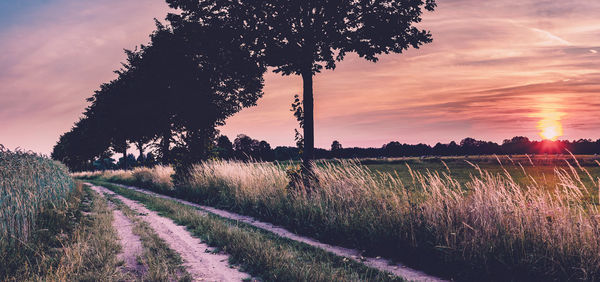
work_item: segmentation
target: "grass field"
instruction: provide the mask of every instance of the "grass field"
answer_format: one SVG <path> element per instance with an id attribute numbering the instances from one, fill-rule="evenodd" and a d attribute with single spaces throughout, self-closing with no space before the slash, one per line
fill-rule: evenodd
<path id="1" fill-rule="evenodd" d="M 598 168 L 593 156 L 585 156 L 576 161 L 565 156 L 542 159 L 512 156 L 493 157 L 473 158 L 421 159 L 417 158 L 394 160 L 363 160 L 362 165 L 353 161 L 319 162 L 311 184 L 289 181 L 295 170 L 289 164 L 251 163 L 212 161 L 196 166 L 187 181 L 176 186 L 165 185 L 167 172 L 156 178 L 142 177 L 148 169 L 81 174 L 77 176 L 138 185 L 169 195 L 254 216 L 330 243 L 364 250 L 368 254 L 389 257 L 443 276 L 459 279 L 516 279 L 600 279 L 600 230 L 598 226 Z M 163 172 L 170 168 L 153 168 Z"/>
<path id="2" fill-rule="evenodd" d="M 559 156 L 553 155 L 548 156 L 544 155 L 534 156 L 520 155 L 516 156 L 485 156 L 430 158 L 368 159 L 360 162 L 373 171 L 396 174 L 402 179 L 411 179 L 410 170 L 422 172 L 430 171 L 445 172 L 462 184 L 468 183 L 473 177 L 480 174 L 474 165 L 492 174 L 504 174 L 508 172 L 515 181 L 524 185 L 532 184 L 532 178 L 539 184 L 549 187 L 554 187 L 560 182 L 554 169 L 566 169 L 570 170 L 568 166 L 579 167 L 571 155 L 563 155 Z M 600 157 L 591 155 L 576 156 L 580 166 L 585 168 L 591 175 L 600 176 L 600 165 L 596 162 Z M 586 186 L 590 186 L 594 184 L 583 170 L 576 171 Z"/>

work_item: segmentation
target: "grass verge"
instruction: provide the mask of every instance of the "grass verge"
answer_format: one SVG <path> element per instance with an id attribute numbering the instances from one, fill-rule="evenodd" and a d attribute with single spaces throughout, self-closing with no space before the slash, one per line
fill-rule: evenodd
<path id="1" fill-rule="evenodd" d="M 363 265 L 310 246 L 279 237 L 269 232 L 263 231 L 246 224 L 221 218 L 213 215 L 201 215 L 196 208 L 183 205 L 171 200 L 162 199 L 126 189 L 106 182 L 92 181 L 96 184 L 103 186 L 119 194 L 136 201 L 186 227 L 194 234 L 211 246 L 230 254 L 230 263 L 241 265 L 242 270 L 267 281 L 402 281 L 401 278 L 367 267 Z"/>
<path id="2" fill-rule="evenodd" d="M 2 254 L 2 261 L 0 269 L 0 280 L 5 281 L 121 281 L 131 279 L 119 271 L 117 267 L 119 263 L 116 255 L 120 249 L 116 233 L 112 227 L 112 213 L 104 199 L 78 183 L 68 196 L 65 204 L 44 210 L 36 219 L 37 229 L 33 231 L 28 241 L 18 248 Z"/>

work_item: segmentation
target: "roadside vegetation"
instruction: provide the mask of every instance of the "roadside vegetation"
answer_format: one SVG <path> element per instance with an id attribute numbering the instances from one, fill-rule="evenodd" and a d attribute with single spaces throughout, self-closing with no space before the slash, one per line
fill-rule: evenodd
<path id="1" fill-rule="evenodd" d="M 66 167 L 60 163 L 37 155 L 33 153 L 19 151 L 11 152 L 0 145 L 0 248 L 14 248 L 27 242 L 32 235 L 38 230 L 38 216 L 52 207 L 62 207 L 72 190 L 74 185 L 73 181 Z"/>
<path id="2" fill-rule="evenodd" d="M 323 162 L 316 166 L 312 182 L 293 181 L 296 171 L 277 164 L 228 161 L 209 161 L 194 166 L 188 179 L 171 189 L 166 189 L 157 182 L 133 180 L 128 171 L 111 172 L 110 181 L 137 185 L 162 193 L 260 218 L 329 243 L 365 250 L 367 254 L 389 257 L 443 276 L 459 279 L 551 279 L 564 280 L 575 279 L 592 280 L 600 278 L 600 228 L 598 224 L 598 177 L 591 174 L 585 167 L 567 164 L 551 171 L 557 180 L 548 184 L 528 174 L 519 182 L 505 168 L 499 173 L 490 173 L 473 164 L 472 177 L 464 184 L 456 181 L 450 168 L 440 171 L 416 171 L 408 167 L 410 177 L 400 177 L 396 174 L 372 171 L 360 164 L 350 161 L 335 163 Z M 78 175 L 107 180 L 107 172 Z M 520 173 L 527 174 L 524 168 Z"/>
<path id="3" fill-rule="evenodd" d="M 32 230 L 27 241 L 19 241 L 19 245 L 2 249 L 0 268 L 0 280 L 5 281 L 122 281 L 132 279 L 118 270 L 119 261 L 116 256 L 120 249 L 116 234 L 111 225 L 112 219 L 111 211 L 104 200 L 89 190 L 83 187 L 81 183 L 77 183 L 75 187 L 65 198 L 63 204 L 46 208 L 36 216 L 35 223 L 36 229 Z"/>
<path id="4" fill-rule="evenodd" d="M 103 186 L 126 197 L 139 202 L 180 224 L 187 226 L 188 230 L 211 246 L 230 255 L 230 263 L 240 265 L 242 270 L 267 281 L 402 281 L 397 277 L 365 266 L 359 263 L 337 256 L 316 248 L 282 238 L 269 232 L 263 231 L 246 224 L 221 218 L 216 216 L 203 214 L 193 207 L 183 205 L 174 201 L 163 199 L 137 192 L 104 182 L 94 180 L 95 184 Z"/>

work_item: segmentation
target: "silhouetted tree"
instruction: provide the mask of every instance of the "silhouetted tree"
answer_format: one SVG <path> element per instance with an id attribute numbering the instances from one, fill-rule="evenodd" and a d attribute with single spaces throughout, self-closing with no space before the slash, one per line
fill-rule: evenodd
<path id="1" fill-rule="evenodd" d="M 217 155 L 221 158 L 225 159 L 229 159 L 232 158 L 234 153 L 233 148 L 233 144 L 227 136 L 223 135 L 222 135 L 217 138 L 216 147 L 217 151 Z"/>
<path id="2" fill-rule="evenodd" d="M 375 62 L 381 53 L 400 53 L 410 47 L 418 48 L 422 44 L 431 42 L 431 35 L 426 31 L 419 29 L 412 24 L 420 22 L 423 8 L 432 12 L 436 4 L 434 0 L 397 1 L 393 0 L 371 1 L 333 1 L 313 0 L 303 1 L 289 0 L 269 1 L 243 0 L 166 0 L 171 7 L 182 10 L 181 14 L 170 14 L 168 18 L 174 26 L 186 22 L 195 22 L 210 26 L 227 26 L 237 31 L 235 38 L 241 38 L 244 46 L 250 46 L 270 66 L 275 67 L 274 71 L 286 75 L 301 75 L 303 80 L 304 140 L 304 166 L 309 169 L 313 157 L 314 139 L 313 94 L 313 76 L 324 68 L 334 69 L 337 62 L 342 60 L 348 52 L 355 52 L 363 58 Z"/>
<path id="3" fill-rule="evenodd" d="M 134 143 L 142 156 L 145 144 L 153 140 L 160 140 L 157 149 L 164 163 L 177 161 L 178 172 L 184 170 L 193 163 L 208 158 L 217 132 L 216 127 L 224 124 L 225 120 L 245 107 L 255 105 L 257 99 L 262 96 L 264 66 L 258 63 L 247 48 L 237 42 L 230 30 L 217 26 L 206 26 L 191 22 L 183 25 L 178 25 L 176 31 L 157 22 L 157 29 L 152 34 L 150 43 L 132 51 L 126 50 L 127 60 L 117 72 L 118 78 L 101 86 L 89 100 L 91 104 L 86 111 L 85 115 L 101 122 L 104 132 L 110 139 L 110 146 L 117 152 L 122 152 L 126 157 L 129 144 Z M 128 158 L 123 158 L 122 166 L 127 167 Z"/>
<path id="4" fill-rule="evenodd" d="M 341 157 L 340 151 L 342 150 L 342 145 L 338 142 L 340 141 L 334 140 L 331 145 L 331 152 L 332 156 L 337 158 Z"/>
<path id="5" fill-rule="evenodd" d="M 244 134 L 240 134 L 234 139 L 233 146 L 236 158 L 242 160 L 247 160 L 255 158 L 255 153 L 258 149 L 259 141 L 252 138 Z"/>
<path id="6" fill-rule="evenodd" d="M 269 143 L 263 140 L 259 142 L 258 147 L 257 157 L 261 160 L 264 161 L 273 161 L 274 159 L 274 154 L 272 149 Z"/>

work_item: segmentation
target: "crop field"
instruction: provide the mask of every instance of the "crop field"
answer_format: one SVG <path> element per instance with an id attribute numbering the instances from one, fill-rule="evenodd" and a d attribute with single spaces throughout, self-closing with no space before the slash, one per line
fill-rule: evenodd
<path id="1" fill-rule="evenodd" d="M 553 155 L 529 156 L 525 155 L 511 156 L 483 156 L 428 158 L 367 159 L 360 162 L 373 171 L 386 173 L 397 174 L 400 179 L 411 180 L 411 175 L 410 171 L 447 173 L 455 180 L 463 184 L 467 183 L 473 178 L 481 174 L 478 169 L 494 174 L 509 174 L 516 182 L 524 185 L 531 184 L 542 184 L 546 187 L 554 187 L 560 182 L 555 170 L 567 170 L 572 173 L 570 166 L 574 168 L 586 168 L 576 170 L 582 181 L 587 187 L 595 184 L 585 171 L 589 172 L 591 176 L 600 177 L 600 157 L 591 155 L 579 155 L 575 158 L 569 154 L 557 156 Z"/>
<path id="2" fill-rule="evenodd" d="M 163 194 L 252 216 L 329 243 L 362 250 L 368 255 L 387 257 L 447 278 L 473 280 L 493 277 L 498 280 L 511 279 L 597 279 L 600 274 L 600 232 L 598 226 L 598 185 L 600 170 L 594 156 L 565 156 L 547 157 L 510 156 L 431 159 L 398 159 L 347 161 L 339 160 L 319 162 L 309 183 L 293 180 L 298 171 L 292 163 L 249 163 L 233 161 L 211 161 L 196 165 L 187 179 L 176 185 L 167 184 L 169 167 L 153 168 L 158 177 L 148 177 L 150 169 L 139 168 L 131 171 L 112 171 L 76 174 L 81 178 L 105 180 L 143 187 Z"/>
<path id="3" fill-rule="evenodd" d="M 2 245 L 11 245 L 18 241 L 26 242 L 31 234 L 32 230 L 36 228 L 35 224 L 37 216 L 43 210 L 51 206 L 61 206 L 73 188 L 74 184 L 66 167 L 58 162 L 26 152 L 11 152 L 0 146 L 0 201 L 0 239 Z"/>

